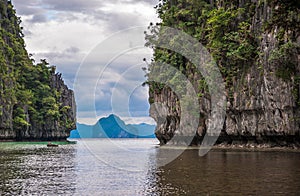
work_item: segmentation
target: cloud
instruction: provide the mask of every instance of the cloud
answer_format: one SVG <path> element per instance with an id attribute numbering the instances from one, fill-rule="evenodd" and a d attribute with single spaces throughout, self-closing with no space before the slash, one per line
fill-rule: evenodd
<path id="1" fill-rule="evenodd" d="M 47 22 L 48 21 L 47 17 L 43 14 L 35 14 L 37 15 L 33 15 L 32 19 L 29 21 L 32 23 L 40 23 Z"/>
<path id="2" fill-rule="evenodd" d="M 102 1 L 96 0 L 74 0 L 70 1 L 54 0 L 41 0 L 41 2 L 40 3 L 49 9 L 59 11 L 81 12 L 85 12 L 91 10 L 93 10 L 98 7 L 102 6 Z"/>
<path id="3" fill-rule="evenodd" d="M 150 0 L 75 0 L 70 1 L 58 0 L 13 0 L 18 15 L 22 17 L 26 43 L 28 51 L 33 54 L 35 59 L 37 60 L 46 58 L 49 63 L 57 67 L 57 71 L 61 72 L 67 85 L 75 90 L 76 100 L 78 107 L 78 119 L 92 119 L 98 116 L 109 115 L 113 110 L 123 117 L 135 116 L 133 118 L 148 119 L 148 89 L 139 87 L 145 80 L 145 73 L 140 70 L 145 66 L 142 60 L 144 57 L 151 58 L 152 51 L 143 49 L 144 41 L 143 27 L 137 31 L 130 31 L 126 35 L 126 29 L 138 26 L 144 26 L 144 30 L 149 23 L 157 21 L 154 7 L 158 1 Z"/>
<path id="4" fill-rule="evenodd" d="M 62 51 L 46 52 L 42 53 L 44 52 L 39 53 L 40 56 L 45 58 L 46 59 L 50 59 L 55 60 L 59 59 L 65 61 L 66 61 L 71 58 L 72 58 L 80 53 L 80 49 L 76 47 L 72 46 Z M 43 59 L 42 57 L 41 59 Z"/>
<path id="5" fill-rule="evenodd" d="M 39 0 L 25 0 L 27 1 L 21 0 L 12 0 L 13 4 L 15 7 L 17 11 L 17 14 L 22 15 L 31 15 L 38 14 L 44 11 L 41 5 Z"/>
<path id="6" fill-rule="evenodd" d="M 130 27 L 139 26 L 143 23 L 141 22 L 142 18 L 141 17 L 137 17 L 137 14 L 127 13 L 113 13 L 109 16 L 108 25 L 109 30 L 113 32 L 115 31 L 119 31 L 123 29 L 129 28 Z"/>
<path id="7" fill-rule="evenodd" d="M 15 6 L 19 15 L 31 16 L 31 20 L 26 21 L 33 24 L 55 20 L 58 21 L 62 21 L 78 19 L 76 15 L 80 14 L 84 15 L 84 21 L 93 24 L 98 24 L 99 20 L 103 21 L 107 21 L 112 30 L 119 30 L 134 25 L 139 25 L 143 22 L 144 16 L 154 11 L 153 6 L 158 2 L 155 0 L 108 0 L 104 1 L 100 0 L 74 0 L 70 1 L 54 0 L 13 0 Z"/>

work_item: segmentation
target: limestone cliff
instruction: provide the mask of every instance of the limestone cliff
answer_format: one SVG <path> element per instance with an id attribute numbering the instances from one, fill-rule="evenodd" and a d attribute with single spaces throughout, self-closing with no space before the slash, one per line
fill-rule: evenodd
<path id="1" fill-rule="evenodd" d="M 172 1 L 164 1 L 157 6 L 158 13 L 162 21 L 158 26 L 169 26 L 183 30 L 197 39 L 207 48 L 214 58 L 222 73 L 226 87 L 226 95 L 227 101 L 225 121 L 221 135 L 217 143 L 254 143 L 258 144 L 267 143 L 274 145 L 299 145 L 300 141 L 300 35 L 300 5 L 299 1 L 290 0 L 286 1 L 271 0 L 203 1 L 171 0 Z M 167 108 L 152 107 L 150 111 L 151 115 L 157 122 L 156 135 L 162 144 L 167 143 L 179 129 L 180 121 L 190 117 L 181 115 L 179 99 L 169 87 L 150 82 L 150 103 L 160 103 Z M 156 62 L 162 61 L 177 66 L 192 83 L 199 94 L 200 114 L 198 129 L 194 131 L 195 135 L 192 144 L 200 145 L 209 123 L 207 117 L 210 110 L 210 96 L 207 91 L 203 77 L 196 71 L 184 57 L 169 51 L 155 47 L 154 61 L 149 67 L 150 72 L 156 69 Z"/>
<path id="2" fill-rule="evenodd" d="M 63 140 L 70 136 L 70 131 L 75 128 L 76 116 L 76 108 L 73 91 L 69 89 L 64 83 L 60 74 L 55 73 L 55 66 L 49 66 L 45 59 L 35 65 L 30 58 L 26 50 L 21 27 L 20 26 L 20 20 L 17 16 L 10 1 L 4 0 L 0 0 L 0 140 Z"/>

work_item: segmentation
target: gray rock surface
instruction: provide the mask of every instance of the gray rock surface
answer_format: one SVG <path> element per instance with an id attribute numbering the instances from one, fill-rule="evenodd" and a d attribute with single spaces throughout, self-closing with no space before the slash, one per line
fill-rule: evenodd
<path id="1" fill-rule="evenodd" d="M 218 143 L 222 142 L 231 144 L 238 143 L 254 143 L 258 144 L 265 143 L 270 143 L 281 146 L 291 145 L 300 143 L 300 119 L 299 94 L 300 90 L 296 91 L 294 89 L 300 89 L 299 83 L 296 83 L 296 78 L 300 76 L 300 55 L 298 49 L 291 58 L 297 65 L 292 72 L 291 77 L 285 80 L 276 75 L 277 65 L 268 60 L 271 54 L 276 48 L 278 44 L 278 32 L 276 27 L 267 32 L 261 30 L 263 23 L 271 17 L 273 9 L 267 3 L 259 7 L 260 1 L 252 1 L 256 6 L 255 16 L 252 19 L 252 31 L 256 33 L 260 37 L 258 45 L 261 56 L 243 75 L 233 78 L 231 87 L 233 90 L 233 95 L 230 99 L 229 92 L 227 85 L 227 102 L 225 122 Z M 173 137 L 175 132 L 181 131 L 180 127 L 180 121 L 189 120 L 189 115 L 183 116 L 181 114 L 179 100 L 169 87 L 165 87 L 161 90 L 153 90 L 149 92 L 151 102 L 157 103 L 150 108 L 150 115 L 157 121 L 156 135 L 162 144 L 166 144 Z M 200 107 L 199 111 L 200 115 L 198 128 L 195 132 L 195 137 L 191 145 L 200 145 L 209 123 L 207 116 L 210 110 L 210 101 L 209 96 L 204 96 L 199 99 Z M 200 76 L 191 69 L 187 71 L 188 78 L 194 85 L 195 89 L 199 89 L 197 87 Z M 287 33 L 290 38 L 299 44 L 300 36 L 300 32 L 296 29 Z M 243 4 L 244 0 L 239 2 Z"/>

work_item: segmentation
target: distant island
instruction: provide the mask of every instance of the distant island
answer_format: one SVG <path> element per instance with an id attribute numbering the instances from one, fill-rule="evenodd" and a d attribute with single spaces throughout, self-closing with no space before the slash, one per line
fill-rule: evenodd
<path id="1" fill-rule="evenodd" d="M 11 1 L 1 0 L 0 3 L 0 141 L 48 140 L 65 140 L 70 136 L 70 131 L 76 128 L 76 105 L 73 91 L 66 86 L 62 78 L 62 75 L 56 72 L 55 66 L 50 66 L 45 59 L 39 63 L 35 64 L 26 50 L 22 30 L 20 26 L 21 20 L 17 17 Z"/>
<path id="2" fill-rule="evenodd" d="M 72 131 L 71 132 L 70 138 L 155 138 L 154 129 L 155 131 L 155 125 L 150 125 L 145 123 L 139 124 L 125 124 L 125 122 L 119 117 L 113 114 L 112 114 L 107 117 L 99 119 L 98 121 L 95 125 L 77 124 L 77 129 Z"/>

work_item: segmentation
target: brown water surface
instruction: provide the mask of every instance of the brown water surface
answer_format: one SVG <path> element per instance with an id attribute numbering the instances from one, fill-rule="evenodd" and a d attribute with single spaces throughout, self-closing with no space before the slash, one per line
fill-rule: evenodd
<path id="1" fill-rule="evenodd" d="M 180 149 L 174 150 L 157 148 L 157 141 L 152 139 L 130 140 L 81 140 L 75 145 L 62 145 L 56 148 L 49 148 L 41 144 L 14 144 L 0 143 L 0 195 L 123 195 L 234 195 L 300 195 L 300 153 L 290 152 L 249 152 L 226 150 L 215 150 L 202 157 L 198 156 L 198 150 L 187 150 L 170 163 L 160 166 L 161 161 L 173 154 L 180 153 Z"/>

